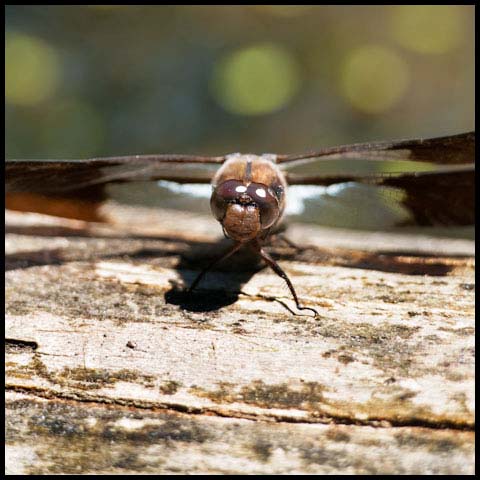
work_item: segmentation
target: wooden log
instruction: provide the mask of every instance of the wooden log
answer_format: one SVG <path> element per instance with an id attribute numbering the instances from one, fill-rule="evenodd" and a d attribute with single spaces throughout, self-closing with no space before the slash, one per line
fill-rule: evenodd
<path id="1" fill-rule="evenodd" d="M 26 213 L 6 212 L 6 303 L 7 473 L 39 474 L 54 473 L 195 473 L 300 474 L 317 473 L 354 474 L 470 474 L 474 472 L 474 241 L 392 233 L 355 233 L 295 224 L 288 234 L 298 249 L 278 242 L 271 249 L 292 279 L 302 302 L 319 310 L 320 316 L 293 315 L 294 304 L 282 280 L 241 253 L 207 275 L 196 294 L 188 296 L 182 290 L 226 243 L 218 240 L 219 226 L 211 218 L 164 210 L 109 205 L 110 224 L 90 223 Z"/>

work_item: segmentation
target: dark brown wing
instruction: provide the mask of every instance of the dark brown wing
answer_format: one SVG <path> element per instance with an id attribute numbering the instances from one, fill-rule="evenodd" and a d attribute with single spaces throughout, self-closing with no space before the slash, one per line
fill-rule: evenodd
<path id="1" fill-rule="evenodd" d="M 207 157 L 176 155 L 146 155 L 144 156 L 134 156 L 99 158 L 80 160 L 7 160 L 5 165 L 6 183 L 6 192 L 13 192 L 24 191 L 33 193 L 71 191 L 94 185 L 123 182 L 154 180 L 171 180 L 180 183 L 210 183 L 212 176 L 212 171 L 194 169 L 199 165 L 213 165 L 220 164 L 224 161 L 224 157 Z"/>
<path id="2" fill-rule="evenodd" d="M 319 158 L 326 159 L 345 159 L 388 160 L 404 160 L 442 164 L 465 164 L 474 162 L 475 138 L 475 131 L 456 135 L 427 139 L 419 139 L 355 144 L 325 148 L 318 151 L 297 155 L 277 155 L 277 163 L 282 164 L 294 165 L 302 159 L 302 163 L 309 159 L 313 161 Z"/>
<path id="3" fill-rule="evenodd" d="M 146 155 L 87 159 L 83 160 L 7 160 L 5 165 L 6 203 L 7 208 L 51 214 L 87 220 L 102 220 L 97 212 L 98 207 L 107 196 L 105 187 L 107 184 L 139 181 L 170 180 L 180 183 L 209 183 L 215 170 L 205 167 L 219 165 L 224 161 L 224 157 L 210 157 L 179 155 Z"/>
<path id="4" fill-rule="evenodd" d="M 416 223 L 420 225 L 469 225 L 475 223 L 475 172 L 473 166 L 469 169 L 449 172 L 430 172 L 406 175 L 384 179 L 381 185 L 399 188 L 404 191 L 405 195 L 402 203 L 412 214 Z"/>
<path id="5" fill-rule="evenodd" d="M 413 172 L 403 172 L 397 175 L 372 173 L 364 174 L 319 175 L 314 173 L 302 174 L 287 173 L 287 182 L 292 185 L 319 185 L 326 186 L 339 183 L 350 182 L 396 188 L 403 192 L 401 204 L 409 210 L 413 223 L 421 225 L 466 225 L 474 223 L 474 202 L 475 180 L 474 168 L 475 154 L 475 132 L 470 132 L 457 135 L 428 139 L 405 140 L 396 142 L 383 142 L 359 144 L 329 148 L 302 155 L 279 156 L 277 161 L 287 169 L 300 164 L 312 168 L 315 161 L 342 159 L 352 160 L 405 161 L 425 162 L 431 165 L 427 168 L 435 171 Z M 438 167 L 434 165 L 448 165 L 448 167 Z"/>

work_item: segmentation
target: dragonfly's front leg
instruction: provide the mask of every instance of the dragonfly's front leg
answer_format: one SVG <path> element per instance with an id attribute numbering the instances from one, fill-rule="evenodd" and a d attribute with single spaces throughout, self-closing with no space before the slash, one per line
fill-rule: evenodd
<path id="1" fill-rule="evenodd" d="M 257 240 L 253 242 L 249 243 L 250 247 L 254 249 L 265 261 L 272 269 L 273 271 L 283 279 L 284 279 L 294 299 L 296 306 L 298 310 L 309 310 L 314 312 L 315 316 L 319 316 L 319 313 L 315 309 L 308 307 L 304 307 L 300 305 L 296 292 L 293 285 L 285 271 L 281 268 L 275 260 L 264 250 L 262 246 Z"/>

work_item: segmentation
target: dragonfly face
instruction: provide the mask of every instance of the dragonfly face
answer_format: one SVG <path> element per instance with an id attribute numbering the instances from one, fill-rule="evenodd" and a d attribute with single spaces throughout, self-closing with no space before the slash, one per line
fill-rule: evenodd
<path id="1" fill-rule="evenodd" d="M 234 154 L 230 156 L 218 171 L 212 181 L 213 190 L 210 202 L 211 209 L 214 216 L 222 225 L 225 235 L 229 238 L 242 243 L 248 242 L 260 237 L 264 239 L 271 228 L 275 226 L 281 218 L 285 205 L 285 193 L 287 185 L 283 174 L 275 164 L 268 158 L 251 155 Z"/>

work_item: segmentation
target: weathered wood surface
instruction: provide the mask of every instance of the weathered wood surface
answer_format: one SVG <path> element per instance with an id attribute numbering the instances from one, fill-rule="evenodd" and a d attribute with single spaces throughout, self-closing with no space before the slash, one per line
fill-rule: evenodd
<path id="1" fill-rule="evenodd" d="M 110 207 L 111 224 L 90 224 L 40 215 L 6 212 L 6 356 L 7 418 L 6 473 L 269 473 L 466 474 L 474 472 L 474 242 L 392 234 L 344 234 L 340 231 L 295 225 L 287 236 L 304 248 L 293 249 L 279 242 L 272 248 L 296 286 L 302 302 L 320 310 L 320 318 L 291 315 L 294 305 L 282 281 L 267 269 L 255 272 L 241 255 L 207 276 L 198 294 L 188 298 L 179 287 L 189 283 L 217 250 L 220 228 L 211 218 L 166 211 Z"/>

